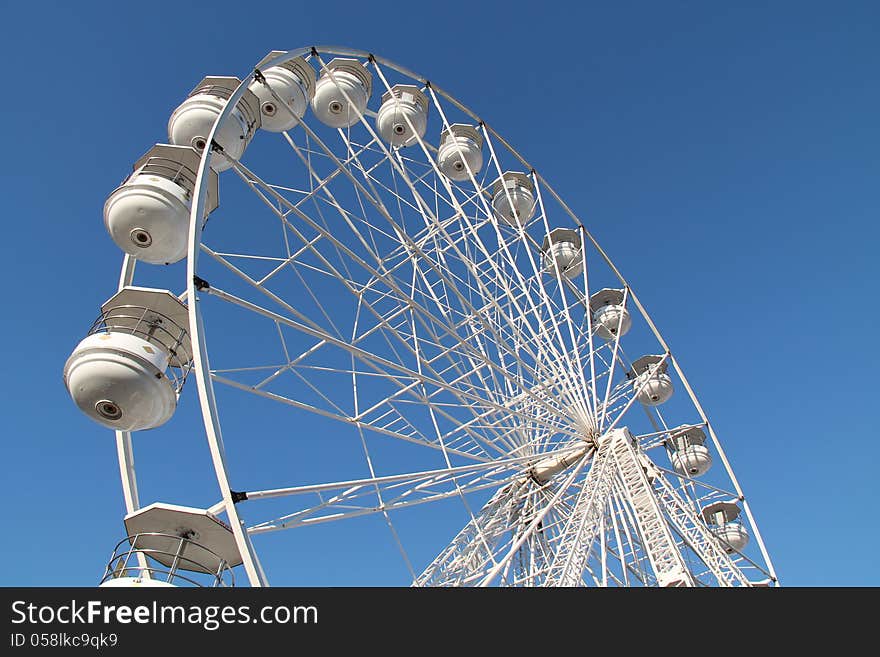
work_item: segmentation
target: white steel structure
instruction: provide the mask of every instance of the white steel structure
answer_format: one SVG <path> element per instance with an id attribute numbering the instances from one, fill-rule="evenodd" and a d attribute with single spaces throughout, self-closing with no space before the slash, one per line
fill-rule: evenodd
<path id="1" fill-rule="evenodd" d="M 220 494 L 217 503 L 205 510 L 169 505 L 141 510 L 128 419 L 140 411 L 137 393 L 159 385 L 118 373 L 121 361 L 141 363 L 143 354 L 116 352 L 66 380 L 77 403 L 104 426 L 118 427 L 116 438 L 129 528 L 138 528 L 106 577 L 148 580 L 155 571 L 147 545 L 167 556 L 160 562 L 186 571 L 187 554 L 203 554 L 218 582 L 235 566 L 254 587 L 269 584 L 256 548 L 280 532 L 292 541 L 308 541 L 309 526 L 380 516 L 401 554 L 402 584 L 421 586 L 730 586 L 779 585 L 748 503 L 713 428 L 671 351 L 635 293 L 578 217 L 526 160 L 477 115 L 427 79 L 366 51 L 327 47 L 271 52 L 244 78 L 205 78 L 173 114 L 168 137 L 175 146 L 149 152 L 168 158 L 162 168 L 139 161 L 135 177 L 120 188 L 135 209 L 140 189 L 150 190 L 150 228 L 117 203 L 110 221 L 126 254 L 119 291 L 134 290 L 135 260 L 160 263 L 176 259 L 181 207 L 189 210 L 185 265 L 144 264 L 137 272 L 177 271 L 178 289 L 170 290 L 189 315 L 175 320 L 175 343 L 153 337 L 163 314 L 149 307 L 125 311 L 126 322 L 100 322 L 88 344 L 115 344 L 122 329 L 137 337 L 139 348 L 163 347 L 161 367 L 151 369 L 165 395 L 197 394 Z M 451 503 L 462 520 L 428 558 L 413 556 L 395 522 L 402 509 Z M 303 450 L 286 485 L 260 481 L 260 471 L 239 476 L 227 449 L 240 444 L 270 456 L 280 442 Z M 223 416 L 269 408 L 284 424 L 271 429 L 221 431 Z M 162 234 L 164 252 L 141 259 Z M 169 225 L 162 225 L 161 198 L 169 198 Z M 187 371 L 198 389 L 180 390 Z M 68 366 L 85 362 L 79 349 Z M 141 429 L 154 416 L 141 412 Z"/>

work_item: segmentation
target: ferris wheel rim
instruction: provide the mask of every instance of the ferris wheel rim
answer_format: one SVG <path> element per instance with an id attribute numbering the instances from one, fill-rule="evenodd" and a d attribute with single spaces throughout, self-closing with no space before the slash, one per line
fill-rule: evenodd
<path id="1" fill-rule="evenodd" d="M 227 514 L 243 559 L 250 584 L 257 586 L 269 584 L 247 530 L 237 511 L 235 494 L 230 485 L 218 409 L 208 357 L 208 352 L 199 300 L 201 295 L 210 285 L 198 277 L 197 272 L 201 246 L 208 186 L 205 182 L 210 168 L 211 148 L 205 148 L 197 173 L 190 216 L 187 253 L 187 285 L 188 309 L 192 331 L 193 364 L 202 414 L 216 476 L 221 489 L 223 507 Z M 378 62 L 414 79 L 421 81 L 477 121 L 529 170 L 576 224 L 620 281 L 624 290 L 646 320 L 655 337 L 665 349 L 664 357 L 671 363 L 707 429 L 754 530 L 765 561 L 773 578 L 776 574 L 744 495 L 713 428 L 672 352 L 632 288 L 580 219 L 568 206 L 545 179 L 505 140 L 474 112 L 428 80 L 388 60 L 366 51 L 334 46 L 315 46 L 290 50 L 265 63 L 264 68 L 282 64 L 294 58 L 315 53 L 356 57 Z M 245 93 L 254 76 L 245 76 L 229 98 L 216 120 L 208 137 L 208 143 L 212 144 L 217 133 Z"/>

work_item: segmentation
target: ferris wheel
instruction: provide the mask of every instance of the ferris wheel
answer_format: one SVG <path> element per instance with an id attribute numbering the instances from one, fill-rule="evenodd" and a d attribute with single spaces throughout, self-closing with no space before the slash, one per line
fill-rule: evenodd
<path id="1" fill-rule="evenodd" d="M 323 47 L 271 52 L 245 77 L 205 77 L 170 115 L 167 140 L 150 148 L 103 206 L 106 230 L 125 255 L 117 291 L 101 307 L 99 317 L 64 365 L 64 381 L 76 405 L 93 420 L 115 432 L 125 506 L 125 537 L 112 552 L 101 586 L 221 585 L 270 583 L 259 555 L 270 541 L 306 542 L 317 526 L 378 518 L 401 565 L 398 584 L 420 586 L 778 586 L 778 580 L 748 503 L 716 434 L 676 359 L 631 287 L 579 218 L 528 162 L 474 112 L 430 81 L 370 52 Z M 187 506 L 188 500 L 141 501 L 134 466 L 140 436 L 172 419 L 182 394 L 197 395 L 219 494 L 211 507 Z M 428 552 L 400 530 L 400 517 L 424 517 L 445 538 Z M 164 430 L 194 436 L 170 422 Z"/>

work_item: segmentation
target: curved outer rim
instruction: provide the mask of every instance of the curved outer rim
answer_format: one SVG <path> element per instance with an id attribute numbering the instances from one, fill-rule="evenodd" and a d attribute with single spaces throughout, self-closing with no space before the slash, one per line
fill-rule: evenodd
<path id="1" fill-rule="evenodd" d="M 206 147 L 200 162 L 193 196 L 195 200 L 191 209 L 187 262 L 187 292 L 194 360 L 193 369 L 196 378 L 203 418 L 216 475 L 223 498 L 223 503 L 251 585 L 264 587 L 268 583 L 245 526 L 238 514 L 231 494 L 217 406 L 211 381 L 206 343 L 195 280 L 206 200 L 208 167 L 210 149 Z M 315 52 L 338 56 L 346 56 L 370 59 L 430 86 L 439 95 L 480 124 L 532 173 L 582 231 L 624 287 L 665 352 L 705 425 L 752 527 L 761 553 L 776 586 L 780 583 L 749 505 L 712 426 L 677 361 L 645 308 L 618 269 L 577 216 L 549 184 L 516 150 L 477 115 L 429 80 L 386 59 L 365 51 L 335 46 L 314 46 L 291 50 L 266 62 L 262 68 L 280 65 L 296 57 L 305 56 Z M 245 77 L 230 97 L 217 118 L 208 137 L 208 144 L 212 143 L 215 134 L 247 91 L 254 78 L 253 73 Z"/>

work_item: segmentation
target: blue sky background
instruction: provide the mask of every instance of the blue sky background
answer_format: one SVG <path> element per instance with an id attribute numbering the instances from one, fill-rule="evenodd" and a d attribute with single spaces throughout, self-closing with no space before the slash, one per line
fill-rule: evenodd
<path id="1" fill-rule="evenodd" d="M 2 3 L 0 54 L 6 70 L 2 107 L 6 156 L 0 164 L 4 203 L 3 276 L 6 298 L 2 324 L 6 375 L 0 400 L 5 421 L 0 466 L 5 521 L 0 585 L 90 585 L 97 582 L 112 547 L 123 534 L 123 509 L 112 433 L 94 426 L 71 404 L 61 380 L 62 365 L 116 286 L 121 255 L 101 225 L 102 202 L 151 144 L 163 140 L 168 114 L 204 75 L 244 75 L 270 50 L 331 43 L 372 51 L 428 77 L 478 112 L 537 168 L 585 222 L 637 291 L 678 358 L 725 446 L 784 585 L 880 585 L 875 555 L 877 486 L 877 249 L 880 218 L 880 5 L 872 2 L 805 2 L 429 3 L 288 3 L 244 5 L 232 2 L 154 3 L 147 6 L 121 3 Z M 208 468 L 193 384 L 168 430 L 143 443 L 144 463 L 166 468 L 180 490 L 192 489 L 192 498 L 162 501 L 209 504 L 218 496 L 190 475 L 176 441 L 195 440 Z M 290 570 L 273 578 L 288 584 L 347 581 L 312 577 L 292 553 Z M 358 541 L 355 525 L 326 531 L 342 544 Z M 159 481 L 142 492 L 143 504 L 165 497 Z M 365 581 L 386 583 L 391 575 L 378 567 Z M 359 555 L 367 570 L 374 555 Z"/>

